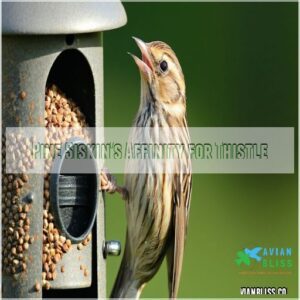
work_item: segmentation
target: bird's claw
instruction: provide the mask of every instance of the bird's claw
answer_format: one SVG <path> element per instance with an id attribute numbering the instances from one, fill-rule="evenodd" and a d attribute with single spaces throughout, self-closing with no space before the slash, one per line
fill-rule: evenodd
<path id="1" fill-rule="evenodd" d="M 106 168 L 103 168 L 100 173 L 100 189 L 109 193 L 114 193 L 116 190 L 116 181 L 115 179 L 109 172 Z"/>
<path id="2" fill-rule="evenodd" d="M 110 173 L 107 168 L 103 168 L 100 173 L 100 190 L 104 191 L 111 194 L 118 192 L 121 196 L 123 200 L 127 200 L 128 198 L 128 192 L 126 188 L 125 187 L 121 187 L 117 185 L 115 177 L 112 175 Z"/>

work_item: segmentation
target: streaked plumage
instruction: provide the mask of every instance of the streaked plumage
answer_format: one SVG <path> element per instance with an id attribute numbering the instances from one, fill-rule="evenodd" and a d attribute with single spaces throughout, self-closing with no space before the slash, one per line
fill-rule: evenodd
<path id="1" fill-rule="evenodd" d="M 181 159 L 173 167 L 178 171 L 174 174 L 166 172 L 155 172 L 155 165 L 149 161 L 139 161 L 147 171 L 142 174 L 125 174 L 125 186 L 128 191 L 129 198 L 126 202 L 127 224 L 126 248 L 117 278 L 111 296 L 115 298 L 138 298 L 144 286 L 157 272 L 165 256 L 167 257 L 170 297 L 175 298 L 177 295 L 181 273 L 191 194 L 191 165 L 187 150 Z M 159 136 L 166 131 L 165 142 L 170 143 L 174 142 L 184 144 L 187 149 L 190 140 L 186 120 L 186 102 L 184 77 L 176 55 L 168 45 L 162 42 L 143 43 L 140 39 L 135 39 L 142 53 L 142 60 L 132 55 L 140 70 L 142 79 L 140 106 L 133 126 L 143 128 L 137 131 L 140 136 L 130 136 L 131 140 L 142 140 L 148 143 L 159 143 Z M 168 130 L 174 127 L 175 131 L 170 134 Z M 165 168 L 171 162 L 166 161 Z"/>

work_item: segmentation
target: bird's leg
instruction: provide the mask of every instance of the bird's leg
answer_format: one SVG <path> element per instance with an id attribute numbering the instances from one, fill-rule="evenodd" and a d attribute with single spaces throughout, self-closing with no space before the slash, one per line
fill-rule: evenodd
<path id="1" fill-rule="evenodd" d="M 103 168 L 100 173 L 100 190 L 107 192 L 111 194 L 115 193 L 116 192 L 120 194 L 123 200 L 128 200 L 128 192 L 126 188 L 117 185 L 116 180 L 113 175 L 111 175 L 107 168 Z"/>

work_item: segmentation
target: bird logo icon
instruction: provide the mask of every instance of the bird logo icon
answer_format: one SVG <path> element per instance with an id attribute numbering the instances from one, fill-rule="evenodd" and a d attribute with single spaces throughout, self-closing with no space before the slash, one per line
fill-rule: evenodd
<path id="1" fill-rule="evenodd" d="M 258 254 L 262 248 L 260 247 L 256 247 L 251 250 L 247 248 L 244 250 L 245 252 L 249 257 L 254 259 L 259 262 L 260 260 L 261 262 L 261 258 Z"/>
<path id="2" fill-rule="evenodd" d="M 260 262 L 262 258 L 258 255 L 262 248 L 260 247 L 256 247 L 251 250 L 251 249 L 246 248 L 243 250 L 237 252 L 237 257 L 235 260 L 236 264 L 239 266 L 242 264 L 244 264 L 248 266 L 251 264 L 251 258 L 257 261 L 258 262 Z"/>

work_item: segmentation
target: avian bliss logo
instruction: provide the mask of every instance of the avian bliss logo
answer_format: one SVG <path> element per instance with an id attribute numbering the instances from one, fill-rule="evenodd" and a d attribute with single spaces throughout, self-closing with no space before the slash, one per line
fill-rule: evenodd
<path id="1" fill-rule="evenodd" d="M 292 248 L 267 248 L 258 246 L 252 249 L 246 248 L 237 252 L 235 260 L 236 265 L 241 266 L 239 267 L 245 266 L 249 266 L 254 264 L 259 265 L 263 268 L 278 269 L 287 269 L 293 267 L 292 252 Z"/>

